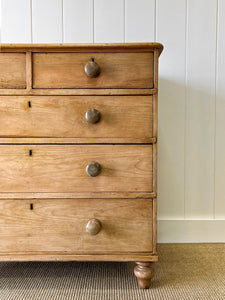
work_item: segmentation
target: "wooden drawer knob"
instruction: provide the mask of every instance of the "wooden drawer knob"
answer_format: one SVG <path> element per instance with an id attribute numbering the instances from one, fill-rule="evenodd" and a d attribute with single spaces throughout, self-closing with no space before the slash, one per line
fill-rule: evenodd
<path id="1" fill-rule="evenodd" d="M 102 226 L 100 221 L 97 219 L 90 219 L 87 224 L 86 227 L 87 232 L 91 235 L 95 235 L 99 233 L 101 229 Z"/>
<path id="2" fill-rule="evenodd" d="M 100 116 L 101 116 L 99 111 L 93 108 L 93 109 L 88 110 L 85 114 L 85 117 L 88 122 L 94 124 L 98 122 L 99 122 L 100 118 Z"/>
<path id="3" fill-rule="evenodd" d="M 101 168 L 100 164 L 96 162 L 94 162 L 90 163 L 89 166 L 88 164 L 86 168 L 86 172 L 89 176 L 93 177 L 96 177 L 101 172 Z"/>
<path id="4" fill-rule="evenodd" d="M 84 70 L 85 68 L 85 72 L 88 77 L 93 78 L 97 77 L 100 73 L 100 68 L 98 64 L 94 61 L 94 58 L 92 58 L 92 60 L 86 64 Z"/>

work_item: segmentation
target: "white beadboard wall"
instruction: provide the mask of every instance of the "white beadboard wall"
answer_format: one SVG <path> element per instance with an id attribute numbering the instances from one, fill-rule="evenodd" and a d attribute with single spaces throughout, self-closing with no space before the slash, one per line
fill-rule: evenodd
<path id="1" fill-rule="evenodd" d="M 158 242 L 225 242 L 225 198 L 224 194 L 225 180 L 225 0 L 219 0 L 78 0 L 1 0 L 1 43 L 73 43 L 140 42 L 157 41 L 163 43 L 165 47 L 160 59 L 159 78 L 159 116 L 158 173 Z"/>

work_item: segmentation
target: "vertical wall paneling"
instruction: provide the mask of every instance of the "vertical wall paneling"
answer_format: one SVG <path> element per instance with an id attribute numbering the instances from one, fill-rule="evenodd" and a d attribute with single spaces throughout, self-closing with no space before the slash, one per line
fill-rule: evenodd
<path id="1" fill-rule="evenodd" d="M 215 117 L 215 85 L 216 37 L 217 0 L 188 0 L 188 12 L 187 63 L 187 107 L 186 150 L 185 183 L 185 208 L 186 218 L 200 219 L 203 218 L 213 218 L 214 202 L 214 139 Z"/>
<path id="2" fill-rule="evenodd" d="M 93 43 L 93 0 L 63 0 L 63 15 L 64 25 L 63 23 L 64 41 L 66 43 Z"/>
<path id="3" fill-rule="evenodd" d="M 158 216 L 162 219 L 176 219 L 184 218 L 184 147 L 185 125 L 185 76 L 186 72 L 185 63 L 186 63 L 185 56 L 186 21 L 186 0 L 157 0 L 156 19 L 157 20 L 156 27 L 156 41 L 163 41 L 165 49 L 160 58 L 159 63 L 159 128 L 158 151 Z"/>
<path id="4" fill-rule="evenodd" d="M 94 3 L 94 42 L 124 42 L 124 0 L 95 0 Z"/>
<path id="5" fill-rule="evenodd" d="M 1 18 L 1 26 L 2 24 L 1 33 L 1 43 L 31 43 L 31 15 L 30 0 L 1 0 L 2 13 Z"/>
<path id="6" fill-rule="evenodd" d="M 218 48 L 217 71 L 216 109 L 216 139 L 215 172 L 215 217 L 219 219 L 224 219 L 225 217 L 225 179 L 225 136 L 224 132 L 225 126 L 225 55 L 224 57 L 225 51 L 225 0 L 219 0 L 218 4 Z"/>
<path id="7" fill-rule="evenodd" d="M 149 41 L 150 42 L 154 41 L 155 27 L 155 0 L 125 0 L 125 42 L 145 42 Z"/>
<path id="8" fill-rule="evenodd" d="M 62 0 L 32 0 L 32 17 L 33 39 L 33 43 L 62 43 Z"/>

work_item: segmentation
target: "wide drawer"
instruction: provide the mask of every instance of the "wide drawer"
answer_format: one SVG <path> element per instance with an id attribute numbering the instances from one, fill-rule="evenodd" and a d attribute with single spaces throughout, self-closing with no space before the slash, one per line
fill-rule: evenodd
<path id="1" fill-rule="evenodd" d="M 7 192 L 52 192 L 56 193 L 89 192 L 152 192 L 153 186 L 153 149 L 152 145 L 51 145 L 0 145 L 0 190 L 2 193 Z M 94 177 L 87 175 L 87 168 L 93 162 L 97 162 L 101 168 L 100 174 Z"/>
<path id="2" fill-rule="evenodd" d="M 145 52 L 143 53 L 33 53 L 33 88 L 44 88 L 48 89 L 51 88 L 55 89 L 60 88 L 141 88 L 153 88 L 154 67 L 153 66 L 153 52 Z M 86 64 L 92 60 L 93 58 L 100 68 L 100 73 L 96 78 L 91 78 L 87 76 L 84 69 Z"/>
<path id="3" fill-rule="evenodd" d="M 153 96 L 41 96 L 37 97 L 23 96 L 2 96 L 0 99 L 0 137 L 57 137 L 80 138 L 93 138 L 97 137 L 106 138 L 151 138 L 153 135 Z M 99 121 L 94 119 L 97 113 L 100 113 Z"/>
<path id="4" fill-rule="evenodd" d="M 24 53 L 0 53 L 0 88 L 3 89 L 25 89 L 26 87 L 26 54 Z"/>
<path id="5" fill-rule="evenodd" d="M 152 223 L 152 199 L 69 199 L 60 199 L 54 200 L 48 199 L 46 200 L 0 200 L 0 254 L 21 253 L 36 252 L 61 252 L 65 254 L 74 253 L 91 253 L 91 254 L 117 251 L 120 252 L 152 252 Z M 99 232 L 95 235 L 91 235 L 86 229 L 87 224 L 90 219 L 97 219 L 100 223 Z"/>

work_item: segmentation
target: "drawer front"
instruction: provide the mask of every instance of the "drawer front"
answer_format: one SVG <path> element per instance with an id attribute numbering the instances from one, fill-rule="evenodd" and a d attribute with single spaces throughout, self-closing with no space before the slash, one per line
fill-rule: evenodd
<path id="1" fill-rule="evenodd" d="M 0 88 L 3 89 L 25 89 L 26 87 L 26 54 L 24 53 L 0 53 Z"/>
<path id="2" fill-rule="evenodd" d="M 0 253 L 11 253 L 46 252 L 61 252 L 66 254 L 73 253 L 91 253 L 120 251 L 133 252 L 152 252 L 152 199 L 146 199 L 65 199 L 49 200 L 0 200 Z M 92 235 L 86 230 L 87 222 L 92 219 L 96 219 L 100 222 L 99 231 L 96 235 Z"/>
<path id="3" fill-rule="evenodd" d="M 151 138 L 153 134 L 153 101 L 152 96 L 75 96 L 29 97 L 0 97 L 0 137 L 76 137 L 83 138 L 85 137 L 118 138 Z M 99 116 L 99 120 L 95 118 Z"/>
<path id="4" fill-rule="evenodd" d="M 0 145 L 0 192 L 55 192 L 53 193 L 88 192 L 152 192 L 153 181 L 152 170 L 153 161 L 152 157 L 153 145 L 65 145 Z M 87 175 L 87 172 L 92 172 L 92 175 L 96 175 L 99 170 L 97 166 L 89 165 L 93 162 L 100 164 L 101 170 L 100 174 L 94 177 Z M 87 165 L 89 167 L 86 171 Z"/>
<path id="5" fill-rule="evenodd" d="M 153 79 L 154 75 L 153 60 L 153 52 L 149 52 L 145 53 L 33 53 L 33 88 L 51 88 L 55 89 L 60 88 L 153 88 Z M 100 73 L 96 78 L 91 78 L 87 76 L 84 69 L 86 64 L 92 60 L 94 57 L 94 61 L 100 68 Z"/>

